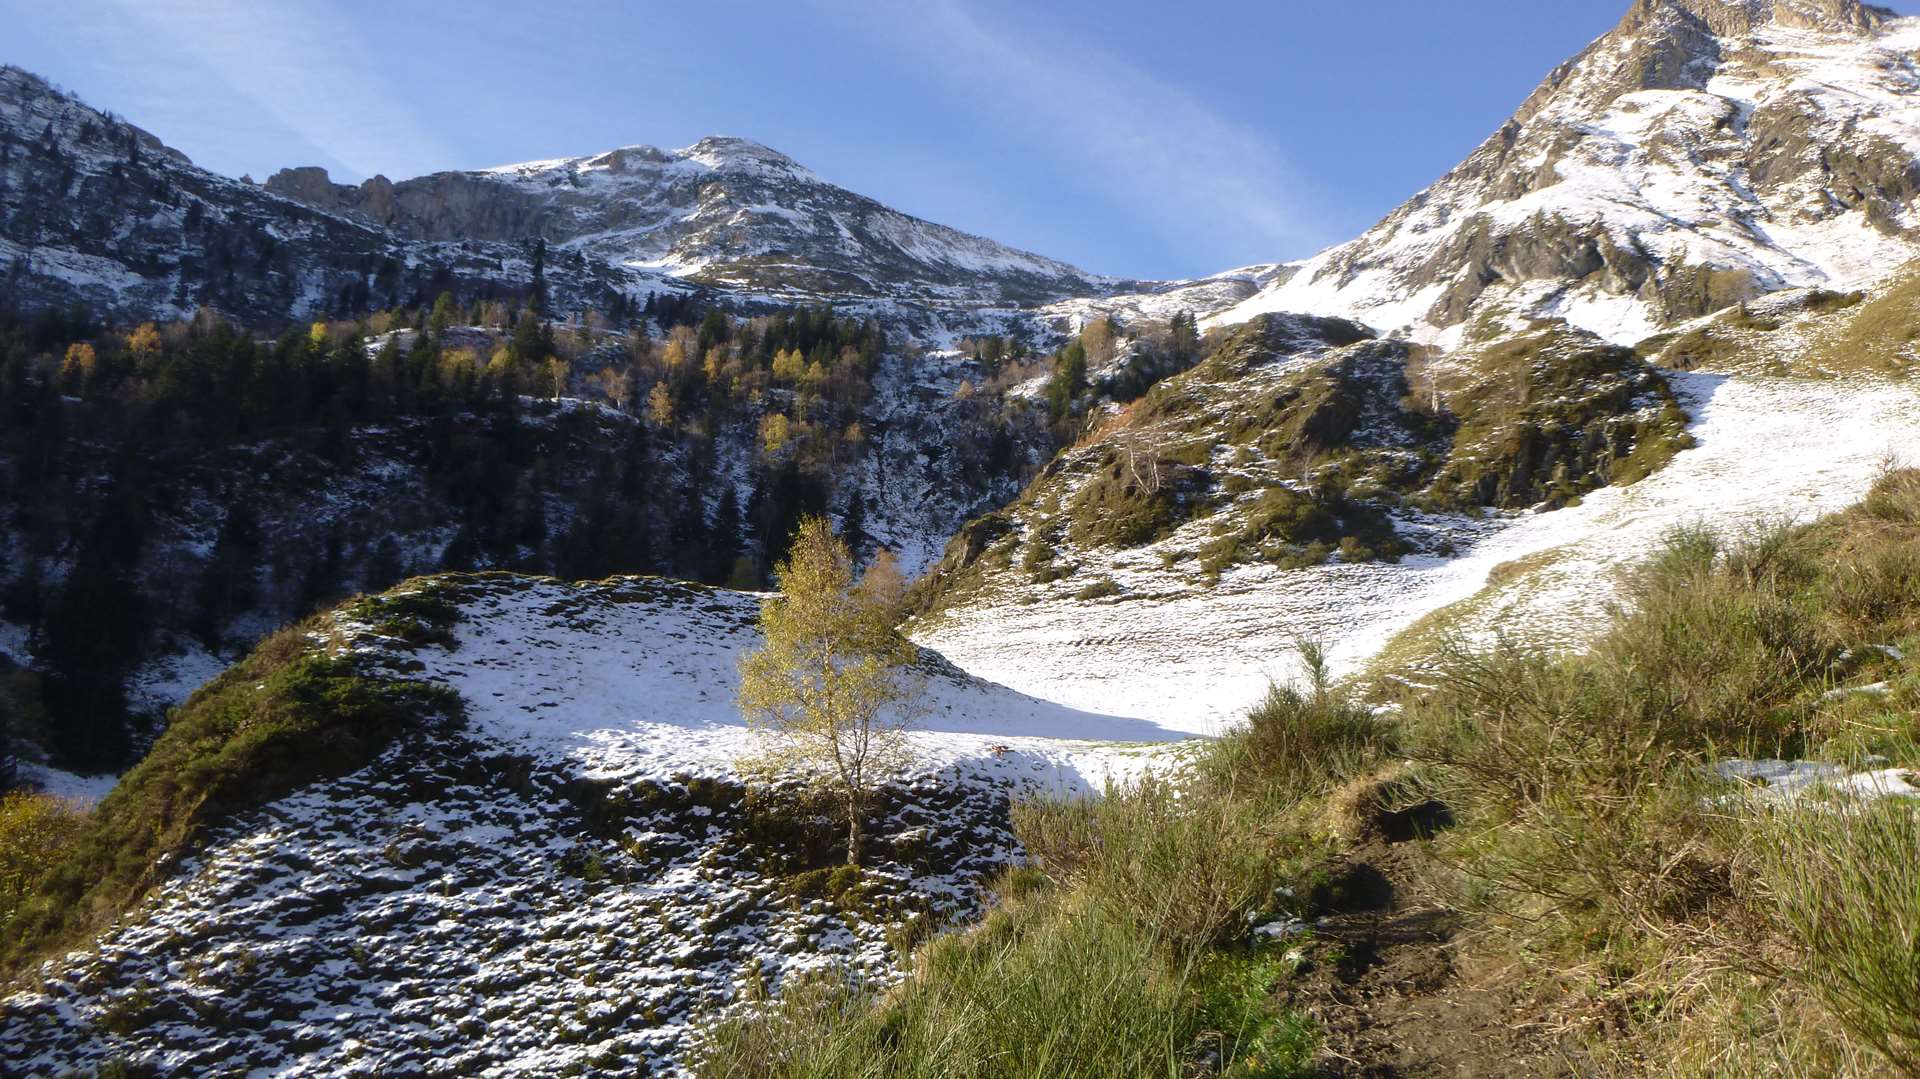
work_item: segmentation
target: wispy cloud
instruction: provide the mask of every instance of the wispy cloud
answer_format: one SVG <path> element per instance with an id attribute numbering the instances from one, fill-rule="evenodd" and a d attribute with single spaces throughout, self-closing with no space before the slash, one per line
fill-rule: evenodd
<path id="1" fill-rule="evenodd" d="M 290 131 L 360 178 L 379 172 L 402 177 L 443 167 L 455 157 L 380 70 L 373 56 L 344 29 L 353 25 L 327 0 L 113 0 L 123 16 L 141 24 L 163 47 L 192 57 Z"/>
<path id="2" fill-rule="evenodd" d="M 1160 234 L 1185 246 L 1220 250 L 1273 252 L 1262 259 L 1309 250 L 1330 241 L 1314 223 L 1294 170 L 1271 140 L 1224 117 L 1191 94 L 1109 51 L 1027 25 L 991 24 L 964 0 L 931 0 L 927 3 L 864 10 L 861 20 L 870 30 L 883 27 L 891 45 L 912 47 L 929 70 L 951 83 L 957 95 L 990 108 L 999 120 L 1019 126 L 1025 138 L 1043 151 L 1060 154 L 1094 178 L 1098 188 Z"/>

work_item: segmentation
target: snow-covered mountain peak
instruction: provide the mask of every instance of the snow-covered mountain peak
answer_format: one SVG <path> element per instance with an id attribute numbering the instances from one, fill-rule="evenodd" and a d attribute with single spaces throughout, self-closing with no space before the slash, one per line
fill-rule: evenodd
<path id="1" fill-rule="evenodd" d="M 548 182 L 562 181 L 586 173 L 604 173 L 617 176 L 657 176 L 662 169 L 688 168 L 700 173 L 751 173 L 803 183 L 825 184 L 824 180 L 791 157 L 753 140 L 728 136 L 707 136 L 684 148 L 667 150 L 647 144 L 634 144 L 587 155 L 514 163 L 477 170 L 478 175 Z"/>
<path id="2" fill-rule="evenodd" d="M 765 170 L 790 174 L 798 178 L 821 182 L 817 176 L 789 156 L 755 141 L 732 136 L 708 136 L 677 152 L 676 156 L 701 163 L 720 171 L 744 169 Z"/>
<path id="3" fill-rule="evenodd" d="M 588 264 L 642 279 L 678 278 L 760 296 L 805 301 L 853 299 L 909 300 L 930 306 L 1045 303 L 1071 296 L 1105 294 L 1119 284 L 1049 259 L 904 214 L 825 180 L 786 155 L 746 138 L 711 136 L 676 151 L 638 144 L 589 155 L 527 162 L 474 171 L 442 172 L 390 184 L 381 177 L 355 188 L 332 184 L 318 168 L 286 170 L 269 180 L 267 189 L 306 204 L 352 215 L 420 242 L 545 242 L 580 253 Z"/>

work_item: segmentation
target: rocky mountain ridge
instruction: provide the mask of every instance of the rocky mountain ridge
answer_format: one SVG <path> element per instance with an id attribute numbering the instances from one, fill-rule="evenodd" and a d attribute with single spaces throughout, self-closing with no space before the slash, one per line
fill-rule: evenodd
<path id="1" fill-rule="evenodd" d="M 126 322 L 187 318 L 204 305 L 253 325 L 276 328 L 317 318 L 430 302 L 443 290 L 473 299 L 524 296 L 531 282 L 529 252 L 523 245 L 481 241 L 425 244 L 408 241 L 358 218 L 307 206 L 251 184 L 209 172 L 125 121 L 99 111 L 17 67 L 0 67 L 0 269 L 8 304 L 27 312 L 84 304 L 99 315 Z M 633 291 L 634 283 L 606 268 L 578 264 L 555 269 L 549 285 L 555 306 L 608 308 Z"/>
<path id="2" fill-rule="evenodd" d="M 1263 311 L 1300 310 L 1359 318 L 1381 330 L 1452 345 L 1468 334 L 1492 334 L 1524 317 L 1561 317 L 1616 341 L 1631 342 L 1657 329 L 1790 286 L 1860 289 L 1920 252 L 1913 202 L 1920 189 L 1920 124 L 1911 105 L 1920 90 L 1920 22 L 1849 0 L 1639 0 L 1615 29 L 1550 74 L 1511 119 L 1456 168 L 1361 237 L 1309 259 L 1291 278 L 1216 316 L 1229 323 Z"/>
<path id="3" fill-rule="evenodd" d="M 1021 305 L 1110 291 L 1120 282 L 909 216 L 829 183 L 785 155 L 750 140 L 712 136 L 677 151 L 634 145 L 594 155 L 419 177 L 394 183 L 379 175 L 354 188 L 331 183 L 322 169 L 287 169 L 268 179 L 265 189 L 320 208 L 345 212 L 414 241 L 434 243 L 471 239 L 524 244 L 537 238 L 599 264 L 784 298 L 839 297 L 985 306 Z"/>

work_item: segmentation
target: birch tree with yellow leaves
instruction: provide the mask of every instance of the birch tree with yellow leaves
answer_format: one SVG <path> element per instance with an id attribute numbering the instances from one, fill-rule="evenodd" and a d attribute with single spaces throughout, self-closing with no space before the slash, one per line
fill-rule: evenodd
<path id="1" fill-rule="evenodd" d="M 924 691 L 924 680 L 915 669 L 916 648 L 896 630 L 905 608 L 905 580 L 889 552 L 882 552 L 864 574 L 856 576 L 852 556 L 824 517 L 804 518 L 790 553 L 775 571 L 782 594 L 764 603 L 758 624 L 765 643 L 742 659 L 739 703 L 750 727 L 761 736 L 765 752 L 742 762 L 750 774 L 797 776 L 837 796 L 846 814 L 849 865 L 860 864 L 865 808 L 878 787 L 911 766 L 915 751 L 908 733 Z"/>

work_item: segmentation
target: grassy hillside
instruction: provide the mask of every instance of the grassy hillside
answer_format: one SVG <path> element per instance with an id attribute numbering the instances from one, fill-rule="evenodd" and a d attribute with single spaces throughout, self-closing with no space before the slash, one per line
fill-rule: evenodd
<path id="1" fill-rule="evenodd" d="M 376 597 L 357 599 L 331 613 L 278 632 L 176 709 L 149 754 L 87 815 L 38 796 L 11 794 L 0 816 L 0 973 L 17 974 L 29 963 L 106 926 L 159 883 L 208 827 L 234 812 L 269 801 L 308 783 L 353 771 L 374 759 L 400 732 L 418 724 L 458 722 L 462 708 L 456 694 L 446 687 L 402 679 L 376 659 L 347 651 L 337 634 L 340 621 L 362 624 L 402 650 L 445 641 L 456 609 L 415 582 Z"/>
<path id="2" fill-rule="evenodd" d="M 1204 360 L 1101 419 L 1079 444 L 1062 453 L 1013 505 L 973 522 L 956 537 L 926 592 L 931 606 L 947 606 L 997 582 L 1010 588 L 1083 577 L 1094 590 L 1113 552 L 1152 546 L 1166 564 L 1210 581 L 1234 564 L 1314 565 L 1336 557 L 1346 561 L 1394 560 L 1416 548 L 1396 524 L 1395 514 L 1563 505 L 1602 485 L 1636 482 L 1690 444 L 1686 417 L 1661 374 L 1631 352 L 1553 323 L 1438 357 L 1399 341 L 1373 340 L 1356 323 L 1270 315 L 1210 338 Z"/>
<path id="3" fill-rule="evenodd" d="M 1629 606 L 1587 653 L 1569 656 L 1455 645 L 1384 710 L 1367 709 L 1322 678 L 1300 691 L 1281 690 L 1183 772 L 1093 805 L 1029 805 L 1018 820 L 1034 863 L 1003 878 L 1001 907 L 979 927 L 923 946 L 907 983 L 879 998 L 824 980 L 711 1031 L 703 1075 L 874 1076 L 1449 1074 L 1891 1075 L 1920 1073 L 1920 969 L 1920 820 L 1913 800 L 1850 798 L 1844 790 L 1904 789 L 1901 770 L 1920 766 L 1920 568 L 1920 471 L 1890 472 L 1855 509 L 1809 525 L 1731 536 L 1679 533 L 1632 581 Z M 1794 789 L 1788 767 L 1732 769 L 1731 758 L 1816 761 L 1833 783 Z"/>

